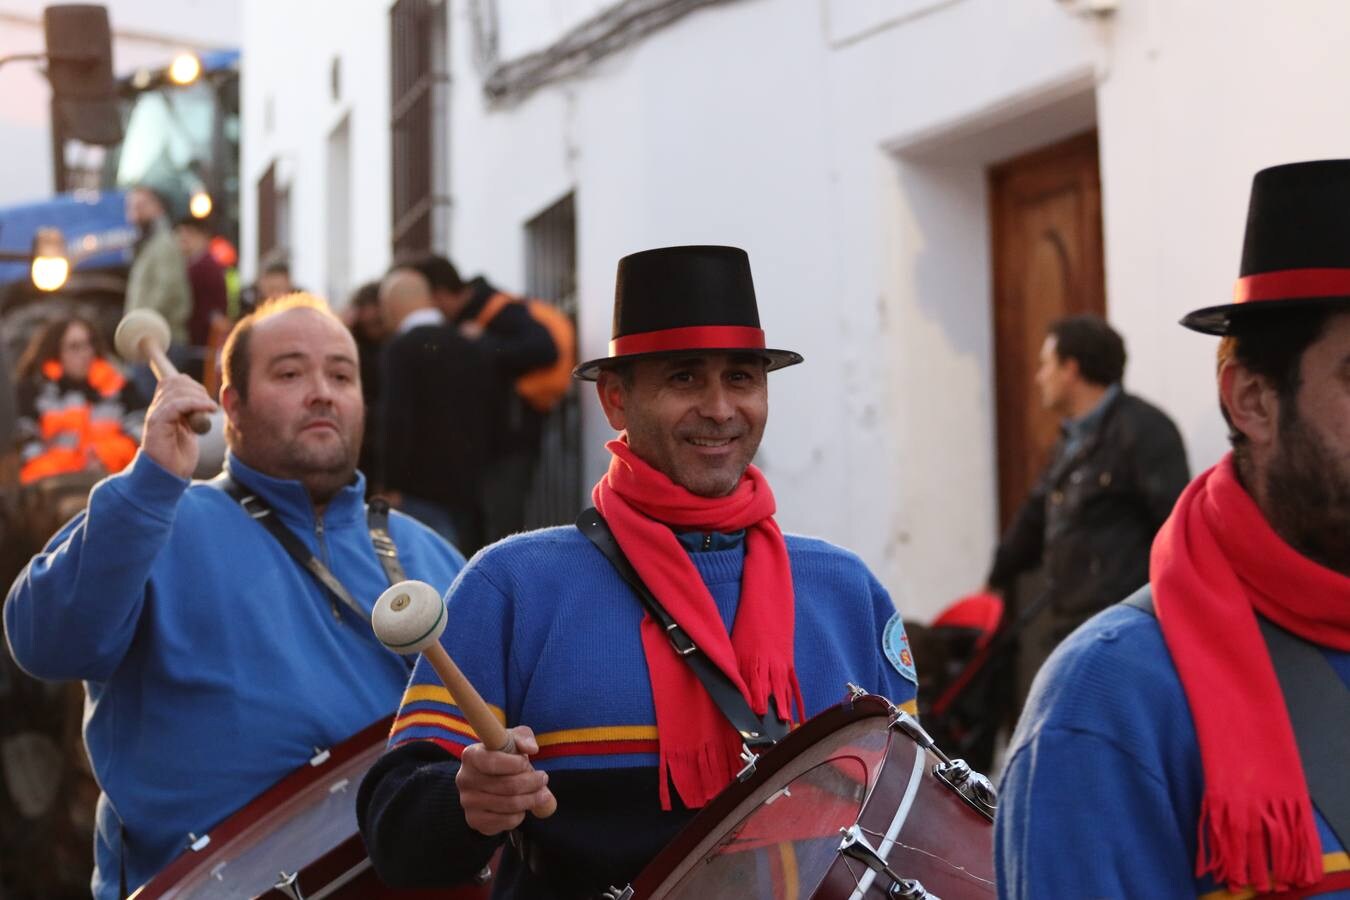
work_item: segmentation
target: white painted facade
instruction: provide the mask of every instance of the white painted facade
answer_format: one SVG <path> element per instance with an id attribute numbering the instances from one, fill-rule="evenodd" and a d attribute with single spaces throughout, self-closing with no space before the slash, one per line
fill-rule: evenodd
<path id="1" fill-rule="evenodd" d="M 241 15 L 241 0 L 106 0 L 113 37 L 113 71 L 119 77 L 143 67 L 161 68 L 182 52 L 239 47 Z M 39 200 L 52 195 L 53 185 L 50 131 L 50 87 L 36 62 L 16 61 L 0 67 L 0 147 L 4 164 L 0 166 L 0 207 Z M 42 52 L 44 48 L 42 9 L 49 4 L 40 0 L 0 0 L 0 56 Z"/>
<path id="2" fill-rule="evenodd" d="M 449 0 L 450 121 L 443 158 L 452 203 L 444 251 L 467 271 L 481 271 L 507 289 L 524 287 L 524 222 L 575 190 L 582 357 L 601 355 L 608 341 L 615 261 L 634 250 L 681 243 L 730 243 L 749 250 L 770 345 L 801 351 L 808 362 L 771 377 L 772 418 L 761 455 L 788 530 L 819 534 L 859 552 L 912 617 L 925 618 L 982 581 L 996 537 L 996 489 L 987 167 L 1094 126 L 1100 138 L 1108 313 L 1131 350 L 1126 387 L 1163 406 L 1182 428 L 1194 470 L 1212 464 L 1226 448 L 1212 384 L 1214 342 L 1174 324 L 1188 309 L 1224 301 L 1236 275 L 1250 177 L 1263 165 L 1350 152 L 1350 119 L 1340 115 L 1337 88 L 1350 74 L 1340 38 L 1350 26 L 1350 7 L 1341 0 L 1118 0 L 737 0 L 700 9 L 573 76 L 504 106 L 485 101 L 472 12 L 496 5 L 497 46 L 505 59 L 545 48 L 562 33 L 614 4 L 595 0 Z M 381 273 L 390 260 L 389 2 L 333 5 L 311 0 L 244 0 L 244 266 L 255 264 L 255 181 L 274 159 L 290 197 L 289 246 L 300 283 L 344 290 Z M 587 476 L 602 472 L 607 428 L 594 403 L 587 407 Z M 1074 11 L 1088 6 L 1118 7 L 1100 18 Z M 337 95 L 329 82 L 335 58 L 342 73 Z"/>

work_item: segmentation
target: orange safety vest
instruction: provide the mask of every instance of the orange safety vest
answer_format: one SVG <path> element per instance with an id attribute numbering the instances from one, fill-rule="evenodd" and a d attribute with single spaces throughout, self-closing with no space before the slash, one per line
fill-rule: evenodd
<path id="1" fill-rule="evenodd" d="M 557 358 L 554 363 L 525 372 L 515 380 L 515 390 L 525 402 L 540 413 L 550 412 L 564 398 L 572 383 L 572 371 L 576 365 L 576 337 L 574 325 L 569 317 L 558 308 L 542 300 L 517 298 L 500 291 L 489 298 L 474 320 L 484 328 L 508 303 L 522 302 L 532 318 L 547 330 L 557 350 Z"/>
<path id="2" fill-rule="evenodd" d="M 93 455 L 108 473 L 119 472 L 130 463 L 136 452 L 136 443 L 122 430 L 120 403 L 117 415 L 96 414 L 89 403 L 44 411 L 38 421 L 39 437 L 46 446 L 42 452 L 25 463 L 20 472 L 20 483 L 28 484 L 46 477 L 86 470 Z M 95 358 L 85 380 L 101 398 L 116 401 L 125 384 L 125 379 L 115 366 L 103 359 Z M 50 360 L 42 365 L 42 375 L 54 384 L 61 379 L 63 372 L 58 360 Z"/>

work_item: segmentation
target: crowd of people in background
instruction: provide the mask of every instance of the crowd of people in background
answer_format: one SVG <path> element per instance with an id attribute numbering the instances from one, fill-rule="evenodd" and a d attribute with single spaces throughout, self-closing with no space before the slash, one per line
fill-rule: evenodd
<path id="1" fill-rule="evenodd" d="M 358 346 L 367 417 L 360 461 L 370 490 L 427 524 L 467 554 L 522 527 L 544 417 L 551 403 L 535 403 L 515 385 L 530 372 L 574 365 L 574 339 L 560 344 L 521 298 L 501 292 L 480 276 L 464 279 L 448 258 L 431 255 L 399 262 L 381 278 L 362 285 L 338 307 Z M 94 322 L 75 316 L 60 316 L 35 333 L 13 372 L 22 483 L 77 472 L 113 474 L 125 467 L 134 455 L 155 378 L 147 367 L 116 360 Z M 126 292 L 125 311 L 149 307 L 166 318 L 173 338 L 168 354 L 176 366 L 214 391 L 219 387 L 219 352 L 233 323 L 265 302 L 299 291 L 285 258 L 271 254 L 260 262 L 254 284 L 239 286 L 232 247 L 212 232 L 209 222 L 188 216 L 172 221 L 169 202 L 150 186 L 139 186 L 127 194 L 127 219 L 138 231 Z"/>

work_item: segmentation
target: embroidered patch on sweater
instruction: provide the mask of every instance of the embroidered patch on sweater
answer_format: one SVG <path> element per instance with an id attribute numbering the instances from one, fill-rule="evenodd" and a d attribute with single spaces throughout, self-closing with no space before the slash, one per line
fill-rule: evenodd
<path id="1" fill-rule="evenodd" d="M 904 678 L 917 685 L 917 672 L 910 649 L 909 640 L 899 613 L 897 611 L 885 625 L 882 638 L 882 648 L 887 659 Z"/>

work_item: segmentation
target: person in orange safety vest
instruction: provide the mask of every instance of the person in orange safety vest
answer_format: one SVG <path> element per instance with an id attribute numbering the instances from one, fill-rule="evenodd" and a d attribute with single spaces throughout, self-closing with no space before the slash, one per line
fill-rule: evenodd
<path id="1" fill-rule="evenodd" d="M 76 316 L 54 320 L 35 336 L 17 365 L 20 463 L 20 480 L 24 485 L 51 476 L 89 470 L 116 473 L 128 465 L 137 451 L 145 404 L 136 388 L 108 358 L 102 337 L 89 322 Z"/>

